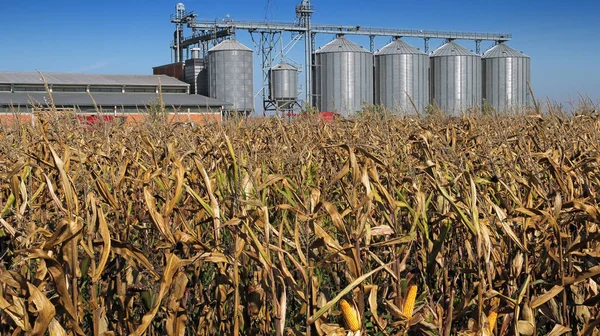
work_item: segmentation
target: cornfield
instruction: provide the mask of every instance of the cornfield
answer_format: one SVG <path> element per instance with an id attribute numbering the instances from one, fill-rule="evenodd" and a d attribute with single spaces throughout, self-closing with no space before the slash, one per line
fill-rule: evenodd
<path id="1" fill-rule="evenodd" d="M 151 120 L 134 126 L 101 125 L 93 129 L 48 116 L 36 125 L 0 126 L 0 335 L 346 335 L 348 331 L 339 303 L 352 304 L 363 335 L 600 335 L 600 230 L 600 118 L 592 113 L 577 115 L 547 113 L 515 116 L 397 117 L 370 115 L 326 124 L 310 117 L 291 122 L 276 119 L 227 121 L 219 125 L 194 127 Z"/>

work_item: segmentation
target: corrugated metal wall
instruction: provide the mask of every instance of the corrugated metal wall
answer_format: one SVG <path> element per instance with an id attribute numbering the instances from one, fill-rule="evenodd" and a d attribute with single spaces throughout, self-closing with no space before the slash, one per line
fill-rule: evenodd
<path id="1" fill-rule="evenodd" d="M 254 110 L 253 79 L 253 54 L 252 50 L 233 40 L 226 40 L 208 51 L 208 58 L 209 96 L 232 104 L 234 110 L 249 112 Z"/>
<path id="2" fill-rule="evenodd" d="M 208 70 L 206 64 L 205 59 L 189 59 L 185 61 L 184 81 L 190 84 L 190 94 L 197 94 L 207 96 L 209 95 L 208 84 Z"/>
<path id="3" fill-rule="evenodd" d="M 426 54 L 400 40 L 395 40 L 378 51 L 375 55 L 375 96 L 374 103 L 378 105 L 382 105 L 394 113 L 403 114 L 415 113 L 415 105 L 418 112 L 421 114 L 429 103 L 429 59 Z"/>
<path id="4" fill-rule="evenodd" d="M 270 69 L 270 99 L 277 101 L 293 101 L 297 99 L 298 93 L 298 70 L 294 67 L 284 62 L 282 62 Z"/>
<path id="5" fill-rule="evenodd" d="M 313 81 L 315 97 L 315 106 L 321 111 L 337 112 L 344 116 L 349 116 L 361 110 L 364 103 L 373 104 L 373 54 L 344 38 L 338 38 L 324 46 L 314 54 Z"/>
<path id="6" fill-rule="evenodd" d="M 527 85 L 530 81 L 530 58 L 522 53 L 515 50 L 503 44 L 499 44 L 486 52 L 482 58 L 483 74 L 483 97 L 488 105 L 500 112 L 517 112 L 530 105 L 530 92 Z"/>
<path id="7" fill-rule="evenodd" d="M 482 101 L 482 72 L 481 57 L 471 52 L 465 48 L 453 42 L 449 42 L 432 53 L 430 60 L 431 82 L 431 102 L 436 105 L 448 114 L 453 115 L 459 115 L 471 108 L 480 108 Z"/>

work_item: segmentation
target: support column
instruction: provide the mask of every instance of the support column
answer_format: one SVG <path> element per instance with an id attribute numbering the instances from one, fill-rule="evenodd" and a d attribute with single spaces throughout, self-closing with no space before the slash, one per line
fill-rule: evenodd
<path id="1" fill-rule="evenodd" d="M 176 29 L 175 38 L 176 39 L 175 44 L 175 63 L 179 62 L 180 60 L 180 53 L 181 49 L 180 44 L 180 32 L 179 25 L 176 25 Z"/>
<path id="2" fill-rule="evenodd" d="M 312 63 L 313 37 L 311 23 L 311 16 L 314 10 L 310 4 L 310 0 L 303 0 L 301 4 L 296 7 L 296 13 L 300 23 L 304 30 L 303 32 L 305 41 L 305 85 L 306 103 L 308 106 L 312 106 Z"/>
<path id="3" fill-rule="evenodd" d="M 304 39 L 305 37 L 305 86 L 306 102 L 308 106 L 312 106 L 312 52 L 311 33 L 309 24 L 311 23 L 307 19 L 306 25 L 306 29 Z"/>

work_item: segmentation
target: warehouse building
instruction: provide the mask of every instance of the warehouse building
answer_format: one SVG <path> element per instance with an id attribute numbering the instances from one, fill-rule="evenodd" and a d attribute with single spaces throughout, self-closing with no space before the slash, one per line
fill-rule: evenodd
<path id="1" fill-rule="evenodd" d="M 124 115 L 132 119 L 139 119 L 148 109 L 158 105 L 161 98 L 167 112 L 180 116 L 178 120 L 200 121 L 204 119 L 221 119 L 222 111 L 230 105 L 219 100 L 200 95 L 189 95 L 190 85 L 170 76 L 158 75 L 116 75 L 94 74 L 49 73 L 42 76 L 35 72 L 0 72 L 0 117 L 13 118 L 15 114 L 27 116 L 39 110 L 47 109 L 51 101 L 48 93 L 51 93 L 52 100 L 57 109 L 75 111 L 82 114 L 111 113 L 118 115 Z"/>

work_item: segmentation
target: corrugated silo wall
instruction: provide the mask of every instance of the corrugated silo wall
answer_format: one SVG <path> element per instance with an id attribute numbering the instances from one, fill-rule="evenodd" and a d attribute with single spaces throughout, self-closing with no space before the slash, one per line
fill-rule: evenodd
<path id="1" fill-rule="evenodd" d="M 313 71 L 314 91 L 316 96 L 315 105 L 320 111 L 324 111 L 337 112 L 344 116 L 348 116 L 353 114 L 362 109 L 364 103 L 369 104 L 373 104 L 373 54 L 364 52 L 328 52 L 314 54 L 315 63 Z"/>
<path id="2" fill-rule="evenodd" d="M 208 52 L 208 60 L 209 96 L 223 101 L 233 104 L 233 108 L 239 111 L 252 111 L 254 108 L 253 83 L 253 56 L 251 51 L 241 50 L 225 50 L 221 51 Z"/>
<path id="3" fill-rule="evenodd" d="M 284 100 L 296 100 L 298 93 L 297 83 L 298 79 L 298 73 L 296 70 L 286 69 L 275 69 L 277 70 L 270 69 L 270 98 L 277 101 Z"/>
<path id="4" fill-rule="evenodd" d="M 415 112 L 415 105 L 419 113 L 424 112 L 425 108 L 429 103 L 429 59 L 427 55 L 411 54 L 388 54 L 388 55 L 375 55 L 375 104 L 382 105 L 395 113 L 404 114 L 410 114 Z"/>
<path id="5" fill-rule="evenodd" d="M 530 83 L 530 58 L 526 57 L 499 57 L 495 58 L 485 58 L 482 60 L 483 70 L 483 97 L 488 105 L 500 112 L 506 112 L 511 113 L 518 112 L 529 106 L 531 101 L 530 92 L 528 88 L 528 83 Z"/>
<path id="6" fill-rule="evenodd" d="M 438 56 L 430 58 L 431 82 L 431 103 L 435 104 L 447 114 L 460 116 L 469 109 L 477 109 L 481 106 L 482 100 L 482 83 L 481 58 L 477 56 L 462 56 Z"/>
<path id="7" fill-rule="evenodd" d="M 190 93 L 208 96 L 208 75 L 207 62 L 203 59 L 190 59 L 185 61 L 184 79 L 190 86 Z"/>

